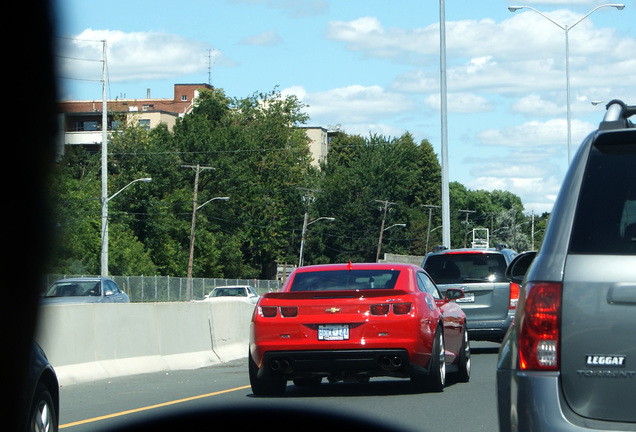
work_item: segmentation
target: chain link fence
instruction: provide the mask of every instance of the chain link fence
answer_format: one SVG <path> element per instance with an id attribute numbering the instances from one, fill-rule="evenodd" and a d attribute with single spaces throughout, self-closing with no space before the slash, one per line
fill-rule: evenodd
<path id="1" fill-rule="evenodd" d="M 130 297 L 131 302 L 169 302 L 188 301 L 187 295 L 188 279 L 184 277 L 158 276 L 110 276 Z M 250 285 L 260 295 L 267 292 L 278 291 L 282 286 L 282 282 L 277 280 L 237 279 L 209 278 L 192 278 L 192 291 L 191 300 L 201 300 L 217 286 L 234 285 Z M 90 275 L 58 275 L 46 275 L 44 289 L 57 280 L 74 277 L 97 277 Z"/>

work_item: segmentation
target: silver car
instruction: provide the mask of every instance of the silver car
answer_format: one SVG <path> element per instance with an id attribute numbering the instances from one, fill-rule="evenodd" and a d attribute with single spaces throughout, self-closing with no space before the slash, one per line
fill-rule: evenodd
<path id="1" fill-rule="evenodd" d="M 511 278 L 518 280 L 523 279 L 515 321 L 500 348 L 497 370 L 497 394 L 500 431 L 636 431 L 636 127 L 628 118 L 636 113 L 636 106 L 629 107 L 619 101 L 611 101 L 600 127 L 585 139 L 570 166 L 553 209 L 542 246 L 536 255 L 531 253 L 518 256 L 507 271 Z"/>
<path id="2" fill-rule="evenodd" d="M 99 303 L 130 303 L 128 295 L 112 280 L 108 278 L 71 278 L 69 279 L 62 279 L 55 282 L 46 290 L 41 299 L 40 304 L 44 305 L 59 304 Z"/>
<path id="3" fill-rule="evenodd" d="M 510 281 L 506 279 L 505 275 L 507 267 L 515 256 L 516 252 L 502 245 L 493 248 L 440 249 L 426 255 L 421 265 L 433 279 L 444 296 L 448 288 L 461 289 L 464 293 L 464 297 L 456 301 L 466 314 L 469 339 L 501 342 L 512 322 L 518 298 L 518 291 L 512 290 Z"/>

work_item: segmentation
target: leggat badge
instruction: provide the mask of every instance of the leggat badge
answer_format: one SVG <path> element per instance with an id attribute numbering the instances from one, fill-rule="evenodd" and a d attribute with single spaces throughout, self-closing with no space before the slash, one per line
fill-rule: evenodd
<path id="1" fill-rule="evenodd" d="M 586 355 L 586 365 L 590 366 L 613 367 L 625 367 L 626 357 L 625 355 L 602 355 Z"/>

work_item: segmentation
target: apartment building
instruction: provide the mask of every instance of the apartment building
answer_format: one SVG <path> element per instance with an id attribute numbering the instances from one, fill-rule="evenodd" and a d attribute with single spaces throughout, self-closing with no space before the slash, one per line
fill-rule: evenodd
<path id="1" fill-rule="evenodd" d="M 113 130 L 116 122 L 121 120 L 122 116 L 126 116 L 130 121 L 138 121 L 141 126 L 151 129 L 163 122 L 171 131 L 177 119 L 187 114 L 192 110 L 194 102 L 202 89 L 214 89 L 210 84 L 174 84 L 174 98 L 152 99 L 148 90 L 146 99 L 119 99 L 107 101 L 107 119 L 108 130 Z M 102 137 L 102 109 L 103 103 L 102 99 L 78 101 L 59 101 L 59 127 L 60 133 L 57 151 L 59 155 L 63 154 L 66 146 L 80 145 L 91 151 L 100 152 Z M 316 166 L 328 155 L 330 138 L 338 131 L 318 126 L 308 126 L 303 128 L 310 140 L 310 149 L 313 159 L 312 163 Z"/>
<path id="2" fill-rule="evenodd" d="M 151 129 L 162 123 L 167 124 L 169 131 L 175 125 L 176 119 L 192 111 L 194 101 L 202 89 L 214 89 L 210 84 L 174 84 L 174 98 L 151 98 L 149 89 L 145 99 L 119 99 L 107 101 L 107 119 L 108 130 L 113 130 L 116 121 L 120 121 L 123 115 L 134 121 L 138 121 L 141 126 Z M 99 151 L 102 140 L 102 114 L 103 100 L 68 101 L 62 101 L 58 102 L 59 112 L 59 128 L 62 132 L 59 137 L 57 153 L 63 154 L 65 146 L 80 145 L 90 150 Z"/>

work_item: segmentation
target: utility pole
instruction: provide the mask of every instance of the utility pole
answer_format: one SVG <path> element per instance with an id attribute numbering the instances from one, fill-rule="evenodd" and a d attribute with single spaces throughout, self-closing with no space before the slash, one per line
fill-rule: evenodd
<path id="1" fill-rule="evenodd" d="M 531 213 L 531 249 L 534 250 L 535 250 L 535 244 L 534 240 L 535 232 L 535 227 L 534 210 L 532 210 Z"/>
<path id="2" fill-rule="evenodd" d="M 383 234 L 387 211 L 389 206 L 392 205 L 397 204 L 395 203 L 390 202 L 387 200 L 374 200 L 377 202 L 383 203 L 383 207 L 380 207 L 379 210 L 383 212 L 383 216 L 382 220 L 380 233 L 379 238 L 375 262 L 377 263 L 379 260 L 380 253 Z"/>
<path id="3" fill-rule="evenodd" d="M 106 62 L 106 41 L 103 39 L 103 61 L 102 84 L 102 134 L 101 157 L 101 184 L 102 188 L 101 201 L 102 206 L 101 241 L 101 277 L 108 277 L 108 244 L 109 240 L 108 227 L 108 186 L 107 147 L 108 135 L 107 128 L 107 107 L 106 74 L 107 67 Z"/>
<path id="4" fill-rule="evenodd" d="M 199 174 L 201 170 L 213 170 L 213 167 L 203 167 L 198 164 L 196 166 L 192 165 L 182 165 L 182 167 L 191 168 L 195 170 L 194 190 L 193 197 L 193 207 L 190 239 L 189 258 L 187 270 L 187 287 L 186 298 L 189 302 L 191 298 L 192 290 L 192 271 L 193 263 L 194 243 L 195 233 L 196 215 L 198 199 L 198 188 Z"/>
<path id="5" fill-rule="evenodd" d="M 467 246 L 467 239 L 468 225 L 468 221 L 469 213 L 476 213 L 476 211 L 466 210 L 459 210 L 460 213 L 466 213 L 465 227 L 464 240 L 464 248 L 468 247 Z"/>

